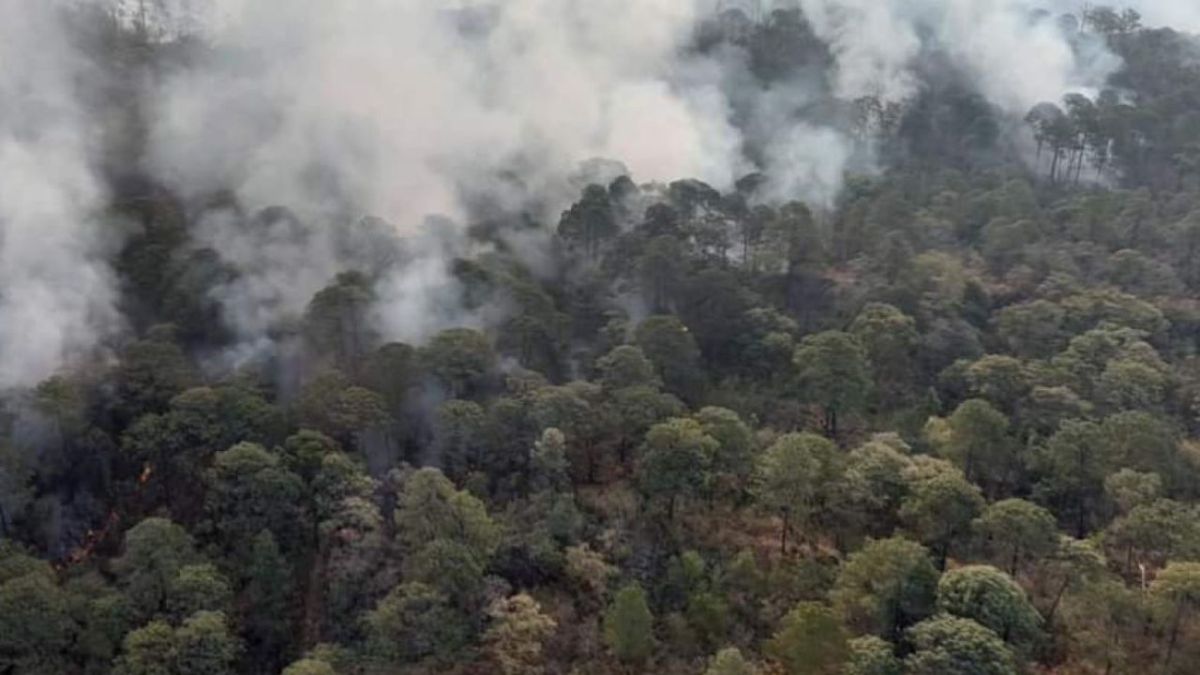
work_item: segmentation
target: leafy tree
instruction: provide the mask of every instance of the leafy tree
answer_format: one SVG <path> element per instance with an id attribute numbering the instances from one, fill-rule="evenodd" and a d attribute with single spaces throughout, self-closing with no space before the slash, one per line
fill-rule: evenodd
<path id="1" fill-rule="evenodd" d="M 475 330 L 461 328 L 444 331 L 435 336 L 420 352 L 421 362 L 446 388 L 453 398 L 469 398 L 479 392 L 496 363 L 496 357 L 486 336 Z"/>
<path id="2" fill-rule="evenodd" d="M 1055 552 L 1059 544 L 1057 525 L 1052 514 L 1042 507 L 1021 499 L 1011 498 L 988 505 L 973 526 L 983 539 L 984 546 L 992 560 L 1005 567 L 1010 575 L 1016 575 L 1021 566 L 1041 560 Z"/>
<path id="3" fill-rule="evenodd" d="M 729 647 L 719 651 L 710 661 L 704 675 L 756 675 L 760 672 L 753 664 L 742 655 L 741 651 L 734 647 Z"/>
<path id="4" fill-rule="evenodd" d="M 604 616 L 604 634 L 606 642 L 618 659 L 628 663 L 642 663 L 650 656 L 654 646 L 653 625 L 653 618 L 646 601 L 645 593 L 637 583 L 624 586 L 617 594 Z"/>
<path id="5" fill-rule="evenodd" d="M 910 493 L 902 503 L 900 516 L 908 528 L 922 543 L 936 551 L 939 567 L 943 568 L 953 546 L 969 534 L 972 522 L 983 511 L 984 503 L 979 488 L 969 482 L 956 469 L 912 482 Z"/>
<path id="6" fill-rule="evenodd" d="M 169 624 L 159 619 L 129 633 L 123 641 L 123 654 L 114 665 L 114 672 L 118 675 L 175 675 L 178 648 L 175 632 Z"/>
<path id="7" fill-rule="evenodd" d="M 835 606 L 851 629 L 886 637 L 899 638 L 905 628 L 930 615 L 934 607 L 938 574 L 924 547 L 902 538 L 892 538 L 872 542 L 850 555 L 838 575 L 831 597 Z"/>
<path id="8" fill-rule="evenodd" d="M 1150 588 L 1152 596 L 1167 605 L 1171 611 L 1167 649 L 1163 656 L 1163 672 L 1170 672 L 1171 665 L 1182 629 L 1191 616 L 1200 606 L 1200 563 L 1188 562 L 1171 562 L 1156 578 Z"/>
<path id="9" fill-rule="evenodd" d="M 636 344 L 655 366 L 667 390 L 688 402 L 698 400 L 704 385 L 699 349 L 688 328 L 677 317 L 661 315 L 648 318 L 637 327 L 635 334 Z"/>
<path id="10" fill-rule="evenodd" d="M 1108 472 L 1109 461 L 1106 443 L 1098 424 L 1079 421 L 1067 421 L 1043 446 L 1035 459 L 1040 477 L 1035 489 L 1037 498 L 1054 510 L 1062 522 L 1069 523 L 1077 537 L 1083 537 L 1098 518 L 1104 495 L 1104 480 Z"/>
<path id="11" fill-rule="evenodd" d="M 838 415 L 853 413 L 861 409 L 865 404 L 871 381 L 867 352 L 855 336 L 835 331 L 830 331 L 806 337 L 796 350 L 794 361 L 797 371 L 797 382 L 802 395 L 808 400 L 821 406 L 824 412 L 823 430 L 831 437 L 836 437 L 838 430 Z"/>
<path id="12" fill-rule="evenodd" d="M 911 459 L 903 452 L 887 442 L 877 439 L 852 450 L 847 456 L 843 475 L 833 488 L 831 497 L 836 518 L 843 529 L 842 535 L 852 540 L 858 535 L 889 536 L 898 524 L 897 515 L 902 501 L 909 491 L 909 485 L 904 472 L 911 468 Z"/>
<path id="13" fill-rule="evenodd" d="M 695 416 L 703 431 L 717 442 L 717 447 L 712 459 L 713 479 L 722 484 L 710 489 L 710 493 L 717 493 L 731 496 L 745 489 L 754 471 L 755 465 L 755 440 L 751 430 L 734 411 L 724 408 L 709 406 L 700 410 Z"/>
<path id="14" fill-rule="evenodd" d="M 884 408 L 894 407 L 901 401 L 906 390 L 910 388 L 915 374 L 916 352 L 920 337 L 914 319 L 893 306 L 881 303 L 868 303 L 853 321 L 848 331 L 863 346 L 874 375 L 875 393 Z"/>
<path id="15" fill-rule="evenodd" d="M 404 482 L 395 514 L 395 521 L 400 539 L 411 551 L 419 550 L 430 542 L 442 539 L 459 543 L 481 560 L 487 560 L 499 542 L 499 533 L 482 502 L 468 493 L 456 489 L 437 469 L 425 468 L 413 472 Z"/>
<path id="16" fill-rule="evenodd" d="M 167 589 L 166 604 L 168 611 L 175 620 L 179 621 L 199 611 L 223 611 L 228 609 L 232 596 L 232 592 L 228 583 L 213 565 L 205 563 L 189 565 L 181 568 L 175 578 L 170 581 Z"/>
<path id="17" fill-rule="evenodd" d="M 538 603 L 527 594 L 519 594 L 509 598 L 498 600 L 489 607 L 488 613 L 493 622 L 484 638 L 491 658 L 505 675 L 516 675 L 522 673 L 538 674 L 543 670 L 542 645 L 555 630 L 557 623 L 551 618 L 543 614 Z"/>
<path id="18" fill-rule="evenodd" d="M 843 665 L 848 657 L 848 640 L 845 630 L 830 608 L 814 603 L 801 603 L 784 617 L 779 629 L 767 644 L 766 651 L 783 664 L 787 672 L 793 675 L 828 674 L 841 672 Z"/>
<path id="19" fill-rule="evenodd" d="M 235 671 L 233 666 L 241 647 L 237 638 L 230 633 L 225 620 L 225 615 L 220 612 L 201 611 L 188 618 L 175 632 L 176 665 L 175 670 L 179 675 L 232 675 Z"/>
<path id="20" fill-rule="evenodd" d="M 49 568 L 43 568 L 0 582 L 0 667 L 13 673 L 30 674 L 65 672 L 70 668 L 71 653 L 79 627 L 72 618 L 70 598 L 55 582 Z"/>
<path id="21" fill-rule="evenodd" d="M 322 660 L 311 658 L 304 658 L 293 663 L 283 670 L 282 675 L 337 675 L 337 673 L 330 664 Z"/>
<path id="22" fill-rule="evenodd" d="M 763 455 L 760 461 L 758 495 L 760 504 L 781 514 L 782 520 L 780 544 L 781 552 L 786 553 L 788 531 L 794 518 L 807 526 L 812 523 L 813 515 L 821 505 L 822 487 L 830 480 L 836 477 L 836 447 L 829 441 L 813 434 L 787 434 L 775 442 Z"/>
<path id="23" fill-rule="evenodd" d="M 913 647 L 913 653 L 906 658 L 906 672 L 916 675 L 1016 675 L 1019 671 L 1014 656 L 1001 639 L 988 629 L 971 620 L 947 615 L 941 615 L 922 622 L 909 629 L 907 636 Z"/>
<path id="24" fill-rule="evenodd" d="M 948 432 L 940 450 L 962 470 L 967 480 L 974 482 L 984 482 L 991 494 L 997 494 L 1016 482 L 1016 473 L 1019 468 L 1019 459 L 1016 455 L 1015 444 L 1008 435 L 1009 422 L 1006 416 L 984 401 L 973 398 L 961 404 L 946 422 Z"/>
<path id="25" fill-rule="evenodd" d="M 848 642 L 849 658 L 843 672 L 847 675 L 901 675 L 904 671 L 904 666 L 900 659 L 896 657 L 894 645 L 878 637 L 869 635 L 852 639 Z"/>
<path id="26" fill-rule="evenodd" d="M 1117 506 L 1119 513 L 1127 513 L 1137 507 L 1147 505 L 1157 500 L 1161 494 L 1163 488 L 1161 476 L 1154 473 L 1139 472 L 1128 468 L 1124 468 L 1107 477 L 1104 482 L 1105 495 Z"/>
<path id="27" fill-rule="evenodd" d="M 466 618 L 453 609 L 446 597 L 434 589 L 421 583 L 407 583 L 396 587 L 365 616 L 369 650 L 374 655 L 389 661 L 402 662 L 414 662 L 429 656 L 449 657 L 467 645 L 470 629 Z"/>
<path id="28" fill-rule="evenodd" d="M 704 432 L 704 428 L 694 420 L 679 418 L 655 425 L 646 435 L 638 465 L 637 474 L 642 490 L 652 499 L 665 499 L 668 505 L 667 509 L 668 519 L 673 519 L 677 500 L 699 494 L 706 481 L 709 468 L 719 448 L 718 442 Z"/>
<path id="29" fill-rule="evenodd" d="M 303 523 L 304 515 L 301 507 L 304 490 L 303 481 L 285 467 L 281 458 L 256 444 L 242 443 L 215 455 L 213 465 L 206 476 L 209 489 L 205 502 L 206 515 L 223 543 L 231 550 L 244 555 L 248 545 L 261 530 L 268 529 L 287 550 L 296 550 L 306 529 Z"/>
<path id="30" fill-rule="evenodd" d="M 165 608 L 172 582 L 176 579 L 181 569 L 197 560 L 192 537 L 181 527 L 163 518 L 147 518 L 129 530 L 125 536 L 124 554 L 113 562 L 119 581 L 132 602 L 135 610 L 142 616 L 148 618 Z"/>
<path id="31" fill-rule="evenodd" d="M 937 603 L 939 611 L 952 615 L 973 620 L 985 627 L 990 629 L 1008 643 L 1028 647 L 1040 634 L 1041 618 L 1030 603 L 1023 589 L 1010 577 L 996 568 L 983 565 L 971 565 L 945 572 L 938 584 Z"/>
<path id="32" fill-rule="evenodd" d="M 652 387 L 661 386 L 661 381 L 654 365 L 640 348 L 632 345 L 620 345 L 599 359 L 595 365 L 600 374 L 599 383 L 609 390 L 614 390 L 637 386 L 647 386 Z"/>

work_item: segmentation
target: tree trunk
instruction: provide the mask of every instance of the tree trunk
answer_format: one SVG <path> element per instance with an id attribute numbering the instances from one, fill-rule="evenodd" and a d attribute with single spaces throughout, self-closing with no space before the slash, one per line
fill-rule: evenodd
<path id="1" fill-rule="evenodd" d="M 780 541 L 781 556 L 786 556 L 787 550 L 787 536 L 789 525 L 789 513 L 785 510 L 782 514 L 782 523 Z"/>
<path id="2" fill-rule="evenodd" d="M 1171 631 L 1167 651 L 1164 658 L 1163 671 L 1164 675 L 1170 672 L 1170 666 L 1177 643 L 1184 613 L 1184 605 L 1181 601 L 1177 606 L 1172 622 Z"/>
<path id="3" fill-rule="evenodd" d="M 1063 582 L 1056 593 L 1053 601 L 1046 613 L 1045 619 L 1045 623 L 1048 627 L 1051 623 L 1061 602 L 1073 579 L 1069 575 L 1064 578 Z"/>

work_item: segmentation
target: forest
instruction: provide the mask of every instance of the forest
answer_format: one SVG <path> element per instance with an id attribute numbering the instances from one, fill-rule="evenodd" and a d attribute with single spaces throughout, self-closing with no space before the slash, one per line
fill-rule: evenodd
<path id="1" fill-rule="evenodd" d="M 88 217 L 108 243 L 85 259 L 109 271 L 77 281 L 74 294 L 113 278 L 111 307 L 121 323 L 28 381 L 32 360 L 14 346 L 50 340 L 39 317 L 67 311 L 34 293 L 24 314 L 6 308 L 32 286 L 0 273 L 0 675 L 377 675 L 394 674 L 982 675 L 1200 673 L 1200 37 L 1145 23 L 1137 10 L 1104 6 L 1031 18 L 1078 54 L 1101 49 L 1114 64 L 1101 85 L 1015 108 L 986 88 L 951 48 L 926 44 L 908 66 L 911 89 L 849 97 L 836 83 L 840 50 L 809 6 L 705 12 L 686 33 L 687 59 L 736 59 L 758 93 L 806 83 L 777 124 L 820 124 L 847 149 L 826 196 L 820 170 L 780 182 L 776 147 L 744 85 L 729 107 L 747 162 L 728 186 L 690 176 L 638 177 L 615 159 L 590 162 L 567 182 L 567 200 L 540 174 L 538 153 L 516 158 L 484 189 L 461 188 L 462 214 L 410 228 L 371 212 L 345 174 L 308 166 L 298 196 L 337 206 L 259 202 L 228 176 L 199 185 L 199 152 L 222 141 L 220 123 L 189 147 L 189 172 L 162 169 L 153 93 L 219 51 L 199 33 L 160 31 L 146 21 L 86 3 L 53 14 L 88 76 L 72 79 L 83 114 L 103 129 L 89 171 L 101 187 Z M 43 265 L 21 263 L 21 218 L 40 194 L 11 150 L 62 116 L 45 106 L 23 111 L 0 50 L 0 264 L 37 278 Z M 454 19 L 473 37 L 504 23 L 483 13 Z M 250 88 L 234 83 L 219 106 L 235 117 Z M 99 325 L 91 311 L 65 344 Z M 0 19 L 30 6 L 1 1 Z M 44 229 L 47 247 L 73 246 Z M 297 312 L 283 299 L 303 288 Z"/>

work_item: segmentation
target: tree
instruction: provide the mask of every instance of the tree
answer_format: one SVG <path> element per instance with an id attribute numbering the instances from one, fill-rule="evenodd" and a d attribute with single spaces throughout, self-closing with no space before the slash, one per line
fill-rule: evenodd
<path id="1" fill-rule="evenodd" d="M 478 331 L 464 328 L 445 330 L 437 335 L 420 352 L 421 363 L 446 387 L 452 398 L 469 398 L 477 394 L 496 363 L 496 356 L 487 337 Z"/>
<path id="2" fill-rule="evenodd" d="M 1058 529 L 1052 514 L 1042 507 L 1021 499 L 1011 498 L 988 505 L 981 516 L 972 525 L 983 539 L 984 547 L 990 554 L 990 558 L 1006 568 L 1009 574 L 1015 576 L 1022 565 L 1039 561 L 1055 552 L 1059 543 Z"/>
<path id="3" fill-rule="evenodd" d="M 376 337 L 371 329 L 370 310 L 375 298 L 370 279 L 357 271 L 339 273 L 332 283 L 316 293 L 309 303 L 304 316 L 304 332 L 309 342 L 319 354 L 332 358 L 335 366 L 352 373 L 356 372 L 360 361 L 366 357 Z"/>
<path id="4" fill-rule="evenodd" d="M 719 446 L 716 440 L 706 434 L 699 423 L 690 419 L 678 418 L 653 426 L 646 435 L 637 469 L 638 483 L 650 499 L 666 499 L 668 519 L 673 521 L 677 500 L 698 494 L 704 487 L 710 466 Z"/>
<path id="5" fill-rule="evenodd" d="M 34 675 L 42 673 L 67 672 L 70 667 L 71 653 L 76 635 L 79 629 L 72 617 L 69 596 L 56 584 L 48 567 L 43 568 L 0 582 L 0 669 L 14 673 Z"/>
<path id="6" fill-rule="evenodd" d="M 758 675 L 759 671 L 753 664 L 742 655 L 741 651 L 734 647 L 729 647 L 721 650 L 711 659 L 704 675 Z"/>
<path id="7" fill-rule="evenodd" d="M 1012 578 L 995 568 L 984 565 L 971 565 L 945 572 L 938 584 L 937 597 L 938 610 L 954 616 L 970 619 L 991 630 L 1008 643 L 1027 648 L 1040 636 L 1041 618 L 1030 603 L 1024 591 Z"/>
<path id="8" fill-rule="evenodd" d="M 1127 468 L 1123 468 L 1105 479 L 1104 484 L 1105 492 L 1108 497 L 1117 507 L 1119 513 L 1125 514 L 1138 507 L 1147 505 L 1157 500 L 1163 489 L 1161 477 L 1155 473 L 1140 472 Z"/>
<path id="9" fill-rule="evenodd" d="M 191 536 L 180 526 L 161 518 L 147 518 L 129 530 L 125 536 L 124 554 L 113 563 L 120 582 L 132 602 L 135 610 L 144 618 L 148 618 L 165 608 L 170 586 L 184 566 L 196 561 L 197 557 Z"/>
<path id="10" fill-rule="evenodd" d="M 160 620 L 155 620 L 131 632 L 123 639 L 123 655 L 115 662 L 114 671 L 117 675 L 176 675 L 177 647 L 175 632 L 169 624 Z"/>
<path id="11" fill-rule="evenodd" d="M 482 502 L 467 492 L 457 490 L 441 472 L 431 467 L 414 471 L 404 482 L 395 514 L 395 520 L 401 542 L 412 551 L 419 550 L 429 543 L 441 539 L 460 543 L 482 561 L 490 557 L 499 542 L 499 532 Z"/>
<path id="12" fill-rule="evenodd" d="M 916 480 L 911 484 L 910 493 L 902 503 L 900 514 L 902 520 L 919 541 L 933 549 L 936 553 L 940 568 L 944 568 L 952 547 L 968 535 L 973 521 L 985 507 L 979 488 L 969 482 L 956 470 L 941 472 L 930 477 Z"/>
<path id="13" fill-rule="evenodd" d="M 295 551 L 307 533 L 302 506 L 305 489 L 300 477 L 288 470 L 279 455 L 269 452 L 258 444 L 240 443 L 223 452 L 217 453 L 206 478 L 209 489 L 205 502 L 205 513 L 224 545 L 238 555 L 246 555 L 249 544 L 261 530 L 269 530 L 287 551 Z"/>
<path id="14" fill-rule="evenodd" d="M 330 664 L 322 660 L 311 658 L 305 658 L 291 664 L 283 670 L 282 675 L 337 675 L 337 673 Z"/>
<path id="15" fill-rule="evenodd" d="M 220 612 L 201 611 L 191 616 L 175 631 L 176 657 L 175 672 L 179 675 L 231 675 L 235 672 L 233 666 L 241 647 L 236 637 L 230 634 L 224 614 Z"/>
<path id="16" fill-rule="evenodd" d="M 700 353 L 695 341 L 688 328 L 677 317 L 665 315 L 648 317 L 637 328 L 635 334 L 636 343 L 655 366 L 667 390 L 677 395 L 685 401 L 692 402 L 697 400 L 704 385 L 703 371 L 700 365 Z"/>
<path id="17" fill-rule="evenodd" d="M 871 382 L 867 353 L 856 337 L 834 330 L 805 337 L 797 349 L 794 358 L 794 363 L 797 369 L 797 385 L 805 399 L 821 406 L 824 412 L 823 428 L 827 436 L 836 437 L 838 430 L 838 415 L 856 412 L 865 405 Z"/>
<path id="18" fill-rule="evenodd" d="M 519 594 L 508 598 L 495 601 L 487 611 L 493 622 L 484 637 L 490 657 L 504 675 L 519 675 L 525 672 L 534 675 L 542 672 L 542 645 L 553 633 L 558 623 L 542 612 L 539 604 L 527 594 Z"/>
<path id="19" fill-rule="evenodd" d="M 1167 648 L 1163 658 L 1163 672 L 1170 672 L 1171 665 L 1177 646 L 1179 636 L 1183 627 L 1193 613 L 1200 608 L 1200 563 L 1190 562 L 1171 562 L 1157 576 L 1151 586 L 1151 595 L 1170 607 L 1171 615 Z"/>
<path id="20" fill-rule="evenodd" d="M 396 587 L 369 612 L 364 619 L 369 653 L 379 658 L 403 663 L 416 661 L 429 656 L 449 657 L 468 644 L 470 628 L 466 618 L 453 609 L 445 596 L 429 586 L 419 583 L 406 583 Z"/>
<path id="21" fill-rule="evenodd" d="M 844 670 L 845 675 L 901 675 L 904 671 L 904 666 L 900 659 L 896 657 L 894 645 L 878 637 L 869 635 L 851 639 L 848 644 L 849 650 L 849 657 Z"/>
<path id="22" fill-rule="evenodd" d="M 914 319 L 893 306 L 880 303 L 868 303 L 853 321 L 848 332 L 857 339 L 864 349 L 874 374 L 875 391 L 880 404 L 886 408 L 896 407 L 903 399 L 903 395 L 910 386 L 915 373 L 916 353 L 919 337 Z"/>
<path id="23" fill-rule="evenodd" d="M 653 625 L 653 618 L 646 601 L 645 593 L 637 583 L 632 583 L 619 590 L 604 617 L 604 632 L 605 640 L 619 660 L 629 663 L 642 663 L 649 657 L 654 646 Z"/>
<path id="24" fill-rule="evenodd" d="M 789 675 L 818 675 L 839 673 L 848 657 L 848 636 L 832 610 L 822 605 L 810 602 L 800 604 L 785 616 L 779 629 L 767 644 L 766 652 L 782 663 Z"/>
<path id="25" fill-rule="evenodd" d="M 1104 479 L 1108 475 L 1109 459 L 1106 441 L 1099 426 L 1093 423 L 1080 421 L 1068 421 L 1043 445 L 1034 460 L 1040 477 L 1035 487 L 1035 498 L 1055 511 L 1061 521 L 1070 524 L 1076 536 L 1082 538 L 1098 518 L 1104 499 Z"/>
<path id="26" fill-rule="evenodd" d="M 619 228 L 615 211 L 608 192 L 602 185 L 591 184 L 584 188 L 581 199 L 562 214 L 558 227 L 559 236 L 581 251 L 588 260 L 594 260 L 598 255 L 602 243 L 618 234 Z"/>
<path id="27" fill-rule="evenodd" d="M 183 566 L 167 587 L 166 606 L 173 619 L 179 621 L 199 611 L 222 611 L 228 609 L 232 597 L 232 593 L 228 583 L 213 565 L 206 563 Z"/>
<path id="28" fill-rule="evenodd" d="M 842 529 L 840 535 L 852 540 L 863 535 L 881 537 L 889 536 L 898 524 L 897 516 L 901 503 L 910 488 L 904 474 L 912 465 L 911 458 L 892 444 L 880 439 L 875 439 L 851 451 L 847 456 L 843 475 L 830 492 L 835 515 Z"/>
<path id="29" fill-rule="evenodd" d="M 933 612 L 938 574 L 925 548 L 913 542 L 899 537 L 870 542 L 858 551 L 850 555 L 839 573 L 831 595 L 834 605 L 852 630 L 894 639 L 899 638 L 905 628 L 926 617 Z"/>
<path id="30" fill-rule="evenodd" d="M 733 496 L 745 489 L 754 471 L 755 465 L 755 441 L 751 430 L 734 411 L 722 407 L 708 406 L 700 410 L 694 417 L 705 433 L 717 442 L 717 447 L 712 459 L 711 469 L 714 481 L 721 484 L 710 489 L 710 494 L 718 494 L 724 496 Z"/>
<path id="31" fill-rule="evenodd" d="M 1019 672 L 1014 656 L 1001 639 L 988 629 L 971 620 L 947 615 L 940 615 L 913 626 L 906 635 L 914 650 L 906 660 L 906 672 L 915 675 L 1015 675 Z"/>
<path id="32" fill-rule="evenodd" d="M 823 487 L 837 477 L 836 447 L 827 439 L 809 433 L 785 435 L 775 442 L 763 455 L 760 461 L 758 493 L 759 504 L 780 513 L 782 520 L 780 543 L 781 552 L 786 553 L 788 531 L 794 518 L 807 525 L 811 523 L 815 511 L 820 507 Z"/>
<path id="33" fill-rule="evenodd" d="M 947 420 L 948 433 L 944 443 L 940 444 L 941 452 L 958 465 L 968 481 L 981 482 L 988 486 L 990 494 L 998 494 L 1016 481 L 1019 462 L 1015 452 L 1015 444 L 1008 435 L 1009 419 L 985 401 L 973 399 L 962 403 Z"/>
<path id="34" fill-rule="evenodd" d="M 629 345 L 621 345 L 616 347 L 597 361 L 596 366 L 600 376 L 598 382 L 607 389 L 614 390 L 636 386 L 645 386 L 656 387 L 662 384 L 654 364 L 647 357 L 640 347 Z"/>

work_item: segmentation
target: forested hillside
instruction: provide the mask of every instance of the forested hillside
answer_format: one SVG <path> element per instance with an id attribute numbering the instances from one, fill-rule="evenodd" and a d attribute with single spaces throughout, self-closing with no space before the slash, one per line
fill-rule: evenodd
<path id="1" fill-rule="evenodd" d="M 441 188 L 371 152 L 375 135 L 293 118 L 340 94 L 375 100 L 348 69 L 291 91 L 267 55 L 299 38 L 281 29 L 225 52 L 218 38 L 85 2 L 37 19 L 26 3 L 0 0 L 0 18 L 24 17 L 0 51 L 0 384 L 0 675 L 458 674 L 967 675 L 1200 672 L 1200 40 L 1121 8 L 1028 14 L 1030 44 L 1047 35 L 1082 64 L 1106 63 L 1102 82 L 1040 102 L 1005 96 L 960 47 L 932 37 L 875 94 L 849 95 L 847 49 L 810 8 L 705 10 L 688 28 L 666 87 L 617 87 L 605 106 L 677 92 L 721 69 L 722 117 L 738 134 L 731 178 L 640 176 L 611 154 L 557 176 L 560 117 L 513 148 L 482 147 L 420 163 L 453 174 L 454 214 L 401 223 Z M 501 10 L 454 13 L 455 34 L 518 55 Z M 437 100 L 438 85 L 396 93 L 399 106 L 436 111 L 401 148 L 458 121 Z M 538 108 L 539 94 L 510 103 L 512 70 L 493 68 L 481 97 L 508 111 Z M 565 89 L 628 74 L 627 54 L 609 68 L 584 59 Z M 330 50 L 367 71 L 387 39 Z M 637 153 L 680 128 L 674 120 L 618 147 Z M 61 73 L 71 107 L 49 92 L 48 73 Z M 258 141 L 278 135 L 305 151 L 275 152 Z M 426 71 L 425 61 L 386 60 L 383 69 Z M 261 97 L 277 95 L 287 104 L 259 117 Z M 80 153 L 88 175 L 62 187 Z M 244 165 L 218 159 L 217 146 L 247 155 Z M 461 65 L 445 52 L 437 62 L 451 80 Z M 465 130 L 500 122 L 465 114 Z M 51 22 L 65 47 L 39 39 Z M 377 171 L 386 190 L 362 188 Z"/>

